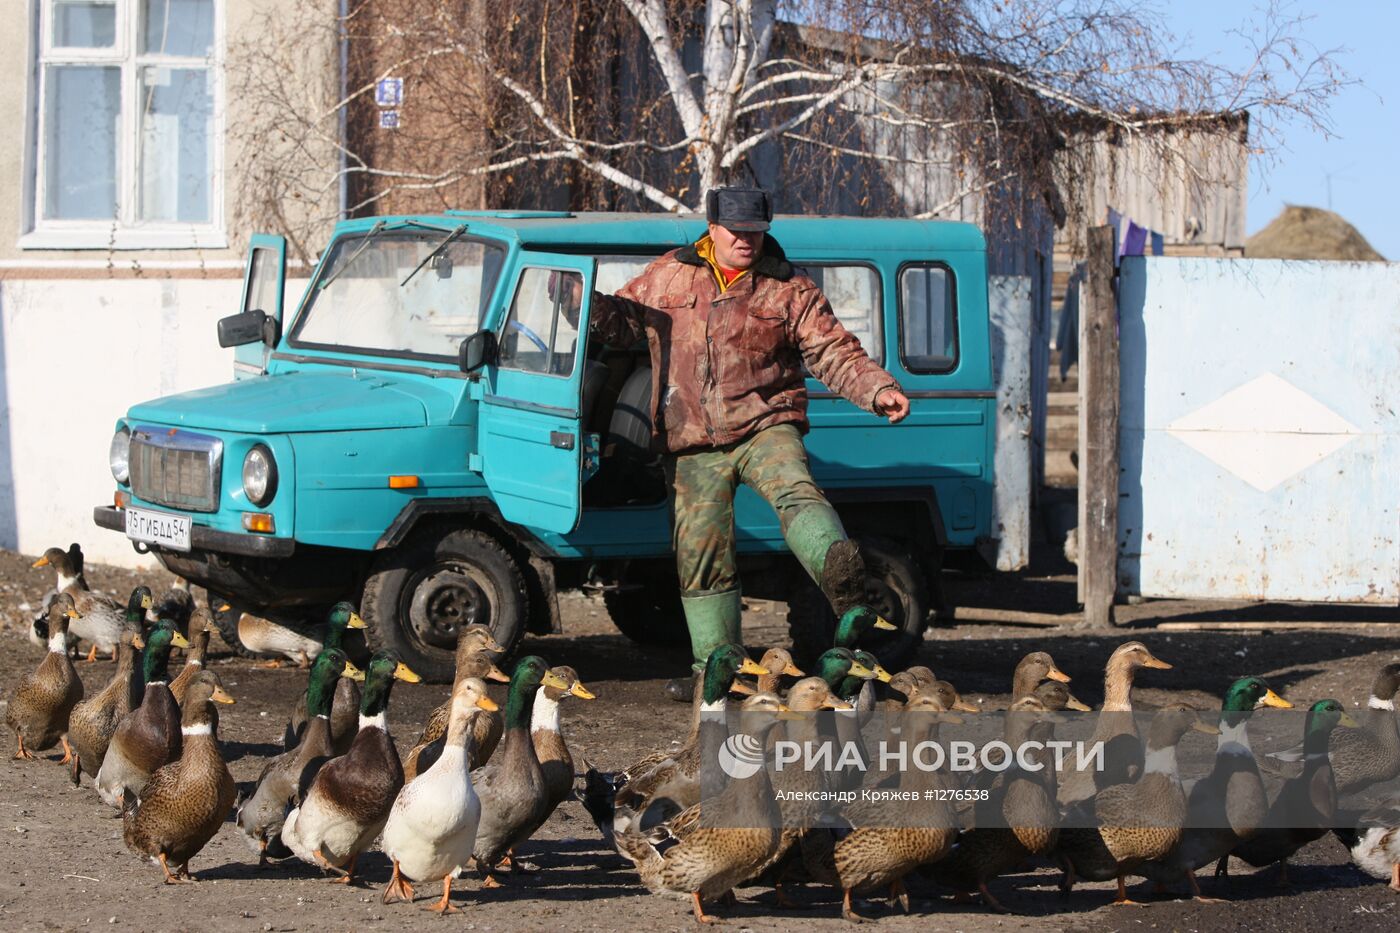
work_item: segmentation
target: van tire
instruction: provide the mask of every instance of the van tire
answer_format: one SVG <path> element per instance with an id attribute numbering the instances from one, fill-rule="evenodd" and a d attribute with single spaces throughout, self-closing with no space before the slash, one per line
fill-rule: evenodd
<path id="1" fill-rule="evenodd" d="M 361 606 L 372 648 L 393 651 L 428 683 L 451 683 L 455 674 L 455 632 L 459 624 L 481 621 L 489 625 L 495 640 L 511 654 L 524 633 L 529 610 L 523 573 L 509 551 L 492 536 L 480 530 L 427 528 L 375 559 L 365 585 Z"/>
<path id="2" fill-rule="evenodd" d="M 614 625 L 630 640 L 642 646 L 679 651 L 689 651 L 690 641 L 680 598 L 679 585 L 673 566 L 668 570 L 649 566 L 625 584 L 626 588 L 603 593 L 604 604 Z"/>
<path id="3" fill-rule="evenodd" d="M 239 657 L 254 659 L 261 656 L 247 649 L 240 640 L 237 633 L 238 623 L 244 610 L 230 600 L 226 600 L 206 590 L 206 605 L 217 631 L 228 648 Z M 227 603 L 230 609 L 220 612 L 217 608 Z"/>
<path id="4" fill-rule="evenodd" d="M 864 537 L 857 539 L 866 565 L 866 600 L 886 619 L 900 627 L 899 633 L 867 632 L 860 646 L 876 655 L 882 665 L 893 672 L 914 663 L 926 627 L 930 603 L 925 577 L 912 555 L 897 542 L 885 538 Z M 836 619 L 829 602 L 818 586 L 803 572 L 797 571 L 789 591 L 788 604 L 788 622 L 795 660 L 801 666 L 813 665 L 821 654 L 833 647 Z"/>

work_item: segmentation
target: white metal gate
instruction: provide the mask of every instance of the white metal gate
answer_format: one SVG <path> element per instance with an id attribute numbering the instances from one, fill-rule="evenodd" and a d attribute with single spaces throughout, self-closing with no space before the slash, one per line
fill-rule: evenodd
<path id="1" fill-rule="evenodd" d="M 1119 593 L 1163 597 L 1397 603 L 1400 591 L 1400 263 L 1299 262 L 1260 260 L 1135 258 L 1123 261 L 1120 278 L 1120 462 L 1117 577 Z"/>

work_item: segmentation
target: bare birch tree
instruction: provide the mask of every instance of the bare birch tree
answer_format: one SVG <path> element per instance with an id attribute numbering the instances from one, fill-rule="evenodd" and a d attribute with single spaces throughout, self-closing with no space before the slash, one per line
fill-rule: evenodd
<path id="1" fill-rule="evenodd" d="M 761 177 L 778 164 L 793 182 L 785 206 L 938 216 L 988 188 L 1011 186 L 1026 204 L 1058 204 L 1056 166 L 1073 165 L 1073 149 L 1085 131 L 1148 138 L 1181 173 L 1197 171 L 1187 141 L 1193 133 L 1238 132 L 1246 113 L 1253 151 L 1271 153 L 1289 125 L 1328 132 L 1328 101 L 1348 81 L 1333 50 L 1316 49 L 1304 40 L 1305 22 L 1270 2 L 1237 38 L 1248 49 L 1247 64 L 1236 68 L 1188 57 L 1162 21 L 1132 0 L 537 0 L 497 5 L 478 0 L 353 0 L 344 19 L 309 8 L 272 15 L 236 58 L 256 64 L 233 80 L 258 103 L 259 120 L 233 129 L 253 154 L 239 198 L 249 221 L 279 224 L 273 201 L 291 197 L 317 206 L 312 215 L 334 218 L 344 185 L 349 213 L 442 206 L 547 206 L 694 210 L 712 185 Z M 336 94 L 297 71 L 298 49 L 325 31 L 345 42 L 348 79 Z M 406 92 L 399 129 L 380 132 L 372 96 L 377 78 L 404 77 Z M 910 186 L 908 178 L 933 176 L 940 184 Z"/>

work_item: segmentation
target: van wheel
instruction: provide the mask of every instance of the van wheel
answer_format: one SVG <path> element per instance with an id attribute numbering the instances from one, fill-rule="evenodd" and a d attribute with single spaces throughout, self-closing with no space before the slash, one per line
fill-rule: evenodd
<path id="1" fill-rule="evenodd" d="M 230 650 L 240 657 L 252 659 L 261 656 L 245 648 L 238 636 L 237 629 L 239 620 L 244 610 L 233 602 L 206 590 L 206 604 L 219 635 Z M 220 611 L 220 606 L 229 605 L 227 610 Z"/>
<path id="2" fill-rule="evenodd" d="M 689 651 L 690 642 L 679 593 L 679 584 L 673 566 L 665 570 L 659 563 L 655 568 L 647 566 L 624 584 L 624 589 L 606 592 L 603 596 L 604 604 L 612 621 L 619 631 L 635 643 L 649 647 Z"/>
<path id="3" fill-rule="evenodd" d="M 372 647 L 393 651 L 428 683 L 451 683 L 455 672 L 454 656 L 458 627 L 464 624 L 485 624 L 509 654 L 524 634 L 528 606 L 523 575 L 513 557 L 499 542 L 484 532 L 468 529 L 417 534 L 402 545 L 377 557 L 365 585 L 361 608 Z"/>
<path id="4" fill-rule="evenodd" d="M 882 665 L 893 672 L 913 662 L 922 639 L 930 606 L 925 577 L 914 558 L 896 542 L 881 538 L 859 538 L 860 549 L 866 565 L 865 599 L 869 606 L 900 629 L 895 632 L 868 631 L 861 640 L 860 647 L 874 654 Z M 788 621 L 794 656 L 800 666 L 810 665 L 834 643 L 836 619 L 828 601 L 820 589 L 805 573 L 798 571 L 788 594 Z"/>

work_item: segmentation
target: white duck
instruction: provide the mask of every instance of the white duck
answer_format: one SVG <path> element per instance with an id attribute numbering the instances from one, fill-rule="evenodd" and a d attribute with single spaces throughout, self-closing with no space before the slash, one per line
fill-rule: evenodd
<path id="1" fill-rule="evenodd" d="M 459 910 L 450 904 L 451 883 L 458 867 L 467 863 L 472 853 L 481 813 L 481 803 L 473 787 L 467 765 L 473 712 L 478 709 L 494 712 L 498 705 L 487 696 L 485 683 L 480 678 L 466 677 L 454 688 L 445 747 L 431 767 L 408 783 L 397 796 L 383 831 L 381 849 L 393 860 L 393 873 L 382 895 L 384 904 L 399 900 L 411 902 L 414 896 L 412 882 L 443 881 L 442 899 L 428 908 L 442 915 Z"/>

